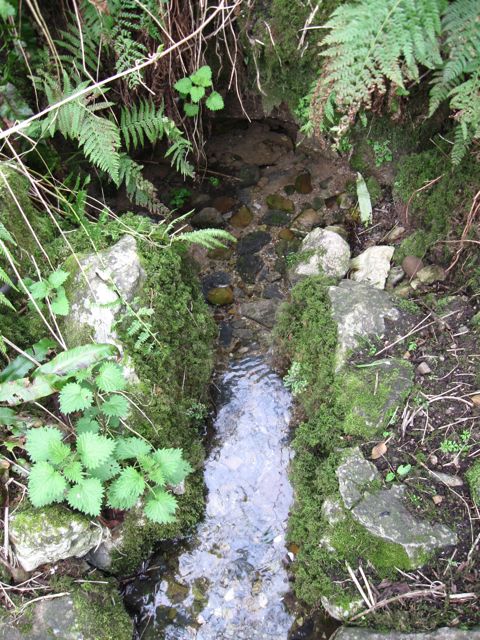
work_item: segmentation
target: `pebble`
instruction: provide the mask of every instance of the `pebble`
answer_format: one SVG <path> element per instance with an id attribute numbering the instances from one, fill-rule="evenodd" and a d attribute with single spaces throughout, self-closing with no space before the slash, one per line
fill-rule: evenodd
<path id="1" fill-rule="evenodd" d="M 417 367 L 417 373 L 419 373 L 421 375 L 426 375 L 430 373 L 431 373 L 431 369 L 427 363 L 425 362 L 421 362 Z"/>
<path id="2" fill-rule="evenodd" d="M 473 402 L 474 406 L 479 407 L 480 407 L 480 394 L 477 394 L 471 397 L 471 401 Z"/>
<path id="3" fill-rule="evenodd" d="M 408 256 L 404 258 L 401 266 L 408 277 L 411 278 L 415 276 L 419 270 L 423 268 L 423 261 L 419 258 L 415 256 Z"/>
<path id="4" fill-rule="evenodd" d="M 390 230 L 384 238 L 385 243 L 386 242 L 393 242 L 400 238 L 405 232 L 405 228 L 402 226 L 396 226 Z"/>

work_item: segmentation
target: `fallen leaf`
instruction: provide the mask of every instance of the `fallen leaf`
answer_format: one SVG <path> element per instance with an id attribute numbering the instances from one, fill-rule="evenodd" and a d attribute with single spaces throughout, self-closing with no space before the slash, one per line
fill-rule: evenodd
<path id="1" fill-rule="evenodd" d="M 434 495 L 432 498 L 434 504 L 439 505 L 443 500 L 444 499 L 443 496 L 439 495 Z"/>
<path id="2" fill-rule="evenodd" d="M 388 449 L 386 443 L 384 442 L 380 442 L 372 448 L 371 455 L 371 459 L 375 460 L 380 458 L 381 457 L 386 453 Z"/>

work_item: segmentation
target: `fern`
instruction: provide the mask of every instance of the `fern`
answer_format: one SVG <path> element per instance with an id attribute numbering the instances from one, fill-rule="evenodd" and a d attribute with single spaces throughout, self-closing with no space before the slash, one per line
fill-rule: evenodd
<path id="1" fill-rule="evenodd" d="M 6 228 L 3 223 L 0 222 L 0 257 L 3 255 L 8 261 L 15 262 L 8 248 L 7 243 L 16 246 L 14 239 Z M 5 284 L 15 290 L 17 289 L 12 280 L 3 267 L 0 264 L 0 283 Z M 3 292 L 0 291 L 0 306 L 5 306 L 14 311 L 15 309 L 10 301 Z M 0 335 L 0 352 L 5 353 L 4 341 Z"/>
<path id="2" fill-rule="evenodd" d="M 203 229 L 182 233 L 172 236 L 172 241 L 182 241 L 188 244 L 198 244 L 208 249 L 221 248 L 225 248 L 225 242 L 235 242 L 236 240 L 231 234 L 221 229 L 212 228 L 210 229 Z"/>
<path id="3" fill-rule="evenodd" d="M 362 0 L 354 4 L 346 4 L 337 8 L 325 26 L 331 30 L 322 43 L 327 47 L 321 54 L 327 59 L 315 96 L 315 101 L 322 114 L 330 94 L 334 91 L 336 107 L 345 116 L 339 126 L 339 135 L 351 123 L 361 108 L 370 108 L 373 95 L 386 93 L 389 83 L 404 89 L 407 82 L 419 80 L 419 64 L 433 70 L 442 64 L 438 37 L 441 30 L 441 13 L 446 4 L 445 0 Z"/>

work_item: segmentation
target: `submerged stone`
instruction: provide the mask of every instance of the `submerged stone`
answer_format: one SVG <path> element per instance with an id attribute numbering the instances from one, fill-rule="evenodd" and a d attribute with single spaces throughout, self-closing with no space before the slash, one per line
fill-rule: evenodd
<path id="1" fill-rule="evenodd" d="M 264 265 L 262 259 L 257 255 L 247 255 L 239 255 L 236 262 L 236 268 L 242 280 L 246 283 L 251 284 L 255 283 L 257 274 L 260 272 Z"/>
<path id="2" fill-rule="evenodd" d="M 266 198 L 266 202 L 269 209 L 280 210 L 289 213 L 294 213 L 294 203 L 289 199 L 279 194 L 271 194 Z"/>
<path id="3" fill-rule="evenodd" d="M 231 286 L 219 286 L 221 287 L 216 287 L 209 290 L 206 296 L 209 303 L 218 306 L 228 305 L 233 303 L 234 297 L 233 290 Z"/>
<path id="4" fill-rule="evenodd" d="M 290 215 L 283 211 L 279 210 L 271 210 L 264 215 L 261 222 L 269 226 L 277 226 L 282 227 L 288 225 L 290 222 Z"/>
<path id="5" fill-rule="evenodd" d="M 221 228 L 225 226 L 225 221 L 223 217 L 220 212 L 216 208 L 212 207 L 205 207 L 191 218 L 191 224 L 195 227 L 201 229 L 213 227 L 214 228 Z"/>
<path id="6" fill-rule="evenodd" d="M 228 212 L 232 210 L 235 206 L 237 202 L 235 199 L 229 196 L 220 196 L 215 198 L 212 204 L 214 208 L 223 214 Z"/>
<path id="7" fill-rule="evenodd" d="M 296 236 L 292 230 L 288 228 L 284 228 L 279 232 L 278 237 L 281 240 L 285 240 L 287 241 L 294 240 Z"/>
<path id="8" fill-rule="evenodd" d="M 253 214 L 247 206 L 243 205 L 229 220 L 229 224 L 236 228 L 244 228 L 248 226 L 252 222 L 253 218 Z"/>
<path id="9" fill-rule="evenodd" d="M 317 211 L 313 208 L 308 208 L 301 212 L 295 219 L 293 225 L 296 228 L 303 231 L 310 231 L 314 228 L 321 225 L 323 221 L 323 215 Z"/>
<path id="10" fill-rule="evenodd" d="M 271 235 L 264 231 L 259 230 L 250 233 L 241 238 L 237 245 L 237 251 L 240 256 L 252 254 L 259 252 L 263 247 L 271 241 Z"/>
<path id="11" fill-rule="evenodd" d="M 279 299 L 270 299 L 241 303 L 239 310 L 240 314 L 247 318 L 252 320 L 268 328 L 273 328 L 275 322 L 275 318 L 279 305 Z"/>
<path id="12" fill-rule="evenodd" d="M 305 194 L 311 193 L 312 190 L 311 175 L 309 171 L 304 171 L 298 175 L 295 180 L 295 189 L 298 193 Z"/>

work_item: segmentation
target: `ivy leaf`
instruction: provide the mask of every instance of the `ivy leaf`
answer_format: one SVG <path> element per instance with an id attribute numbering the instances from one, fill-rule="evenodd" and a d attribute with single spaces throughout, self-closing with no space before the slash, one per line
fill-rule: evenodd
<path id="1" fill-rule="evenodd" d="M 61 474 L 52 466 L 48 462 L 42 461 L 33 465 L 30 472 L 28 483 L 28 491 L 30 500 L 35 507 L 41 507 L 54 502 L 63 500 L 64 493 L 67 487 L 67 483 Z"/>
<path id="2" fill-rule="evenodd" d="M 185 95 L 189 93 L 192 86 L 192 82 L 190 78 L 186 77 L 179 80 L 174 84 L 174 88 L 180 93 L 185 94 Z"/>
<path id="3" fill-rule="evenodd" d="M 51 302 L 51 309 L 54 314 L 58 316 L 67 316 L 69 312 L 70 308 L 69 302 L 66 295 L 64 287 L 58 287 L 57 294 Z"/>
<path id="4" fill-rule="evenodd" d="M 62 389 L 59 395 L 61 411 L 65 414 L 67 414 L 86 409 L 92 405 L 93 401 L 93 392 L 77 383 L 67 383 Z"/>
<path id="5" fill-rule="evenodd" d="M 176 485 L 183 481 L 187 474 L 191 472 L 192 468 L 187 461 L 182 458 L 182 450 L 172 448 L 170 449 L 157 449 L 152 455 L 155 460 L 159 463 L 166 482 L 173 485 Z"/>
<path id="6" fill-rule="evenodd" d="M 224 102 L 222 97 L 217 91 L 213 91 L 210 95 L 206 101 L 206 105 L 209 110 L 215 111 L 220 110 L 224 108 Z"/>
<path id="7" fill-rule="evenodd" d="M 204 65 L 198 69 L 195 73 L 190 76 L 192 82 L 196 85 L 203 87 L 210 87 L 212 84 L 212 71 L 209 65 Z"/>
<path id="8" fill-rule="evenodd" d="M 73 483 L 78 483 L 83 479 L 84 475 L 82 464 L 77 460 L 71 459 L 63 468 L 63 474 L 67 480 Z"/>
<path id="9" fill-rule="evenodd" d="M 412 465 L 411 464 L 408 464 L 404 465 L 399 465 L 397 469 L 397 474 L 402 477 L 407 475 L 411 470 L 412 469 Z"/>
<path id="10" fill-rule="evenodd" d="M 184 103 L 184 108 L 185 114 L 189 117 L 193 117 L 199 114 L 199 108 L 198 104 Z"/>
<path id="11" fill-rule="evenodd" d="M 83 480 L 72 486 L 67 495 L 67 502 L 71 507 L 91 516 L 99 516 L 101 509 L 104 489 L 100 480 L 96 478 L 88 478 Z"/>
<path id="12" fill-rule="evenodd" d="M 122 367 L 112 362 L 104 362 L 101 366 L 95 381 L 98 387 L 101 391 L 108 392 L 119 391 L 124 389 L 126 383 Z"/>
<path id="13" fill-rule="evenodd" d="M 63 434 L 58 428 L 54 427 L 42 426 L 44 427 L 33 428 L 29 429 L 26 436 L 25 448 L 29 456 L 33 462 L 47 461 L 49 458 L 51 445 L 61 444 L 63 439 Z"/>
<path id="14" fill-rule="evenodd" d="M 124 510 L 132 508 L 136 503 L 145 490 L 145 482 L 142 475 L 132 467 L 130 466 L 123 469 L 119 476 L 111 485 L 108 492 L 108 501 L 110 506 L 115 509 L 120 509 Z"/>
<path id="15" fill-rule="evenodd" d="M 104 436 L 95 433 L 88 432 L 80 434 L 77 440 L 77 450 L 80 456 L 82 463 L 89 469 L 94 469 L 102 464 L 109 458 L 113 452 L 115 447 L 115 441 Z"/>
<path id="16" fill-rule="evenodd" d="M 113 417 L 124 418 L 128 416 L 129 410 L 129 405 L 128 401 L 124 396 L 120 395 L 111 395 L 107 400 L 103 402 L 100 409 L 103 414 L 109 417 Z"/>
<path id="17" fill-rule="evenodd" d="M 93 433 L 98 433 L 100 429 L 100 426 L 98 422 L 94 420 L 87 416 L 82 416 L 77 422 L 76 427 L 77 433 L 80 434 L 88 432 Z"/>
<path id="18" fill-rule="evenodd" d="M 48 277 L 48 282 L 52 288 L 57 289 L 62 286 L 69 276 L 69 272 L 64 271 L 59 269 L 51 273 Z"/>
<path id="19" fill-rule="evenodd" d="M 148 442 L 137 437 L 129 437 L 127 438 L 118 438 L 115 451 L 115 456 L 117 460 L 125 460 L 131 458 L 138 458 L 147 454 L 151 451 L 152 447 Z"/>
<path id="20" fill-rule="evenodd" d="M 190 96 L 193 103 L 197 103 L 204 97 L 205 93 L 205 88 L 201 86 L 193 86 L 190 91 Z"/>
<path id="21" fill-rule="evenodd" d="M 95 477 L 103 481 L 107 481 L 113 478 L 119 474 L 121 470 L 120 466 L 116 460 L 110 457 L 108 460 L 100 465 L 94 469 L 91 469 L 90 472 L 91 476 Z"/>
<path id="22" fill-rule="evenodd" d="M 173 495 L 166 492 L 160 488 L 155 488 L 153 491 L 153 495 L 148 498 L 145 503 L 144 511 L 147 518 L 152 521 L 161 524 L 171 523 L 175 520 L 174 515 L 177 507 L 177 503 Z"/>

